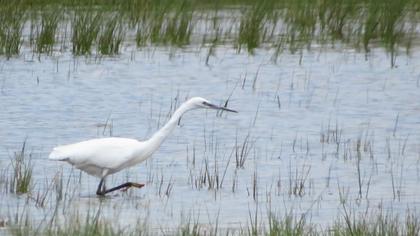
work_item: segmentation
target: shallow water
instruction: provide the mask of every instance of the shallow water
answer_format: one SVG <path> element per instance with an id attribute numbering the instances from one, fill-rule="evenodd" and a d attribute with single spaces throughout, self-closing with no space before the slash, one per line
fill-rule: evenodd
<path id="1" fill-rule="evenodd" d="M 367 209 L 383 208 L 404 215 L 408 208 L 415 213 L 419 207 L 420 115 L 420 56 L 414 47 L 411 56 L 399 55 L 394 68 L 390 67 L 388 54 L 378 48 L 368 56 L 350 49 L 314 49 L 301 55 L 283 53 L 277 63 L 272 63 L 270 50 L 260 49 L 252 56 L 237 53 L 234 49 L 220 47 L 206 66 L 207 51 L 186 48 L 173 53 L 163 48 L 133 52 L 127 47 L 121 56 L 110 58 L 74 58 L 67 53 L 39 59 L 24 54 L 20 57 L 0 61 L 0 165 L 3 170 L 8 169 L 12 153 L 19 151 L 25 138 L 33 160 L 34 190 L 43 192 L 47 187 L 44 181 L 51 181 L 57 173 L 62 173 L 64 182 L 69 181 L 67 193 L 74 196 L 62 208 L 83 210 L 100 206 L 106 219 L 111 219 L 117 226 L 146 221 L 152 229 L 165 230 L 178 225 L 189 216 L 203 223 L 218 223 L 221 227 L 238 228 L 248 224 L 257 207 L 257 215 L 266 216 L 268 210 L 281 215 L 292 210 L 295 215 L 306 214 L 312 222 L 322 225 L 330 225 L 343 214 L 339 194 L 355 212 L 363 212 Z M 223 114 L 219 118 L 214 111 L 197 110 L 187 113 L 182 119 L 181 124 L 149 161 L 108 178 L 107 186 L 117 185 L 126 180 L 147 183 L 145 188 L 124 193 L 115 193 L 102 201 L 94 196 L 98 180 L 78 171 L 67 164 L 47 160 L 48 154 L 54 146 L 104 136 L 133 137 L 145 140 L 166 121 L 174 106 L 191 96 L 201 96 L 220 104 L 230 97 L 228 107 L 239 110 L 238 114 Z M 8 193 L 3 186 L 1 192 L 0 216 L 6 218 L 23 209 L 16 207 L 24 204 L 26 197 Z M 221 189 L 198 188 L 193 184 L 205 170 L 206 159 L 211 173 L 218 172 L 220 179 L 226 172 Z M 239 149 L 249 133 L 249 152 L 243 168 L 236 168 L 235 153 L 229 158 L 236 144 Z M 45 207 L 35 207 L 35 203 L 29 204 L 34 222 L 53 212 L 55 201 L 51 196 Z M 361 138 L 360 166 L 361 196 L 357 166 L 357 139 Z M 294 185 L 304 179 L 301 193 L 291 193 Z M 340 134 L 333 142 L 334 133 Z M 165 195 L 168 184 L 171 191 Z M 253 194 L 255 182 L 257 193 Z"/>

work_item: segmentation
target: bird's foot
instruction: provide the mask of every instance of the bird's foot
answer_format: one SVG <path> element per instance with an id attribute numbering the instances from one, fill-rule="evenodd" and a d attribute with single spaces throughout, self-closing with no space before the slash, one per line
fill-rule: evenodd
<path id="1" fill-rule="evenodd" d="M 133 183 L 130 182 L 127 186 L 122 189 L 121 191 L 125 192 L 130 188 L 132 187 L 141 188 L 145 186 L 145 184 Z"/>

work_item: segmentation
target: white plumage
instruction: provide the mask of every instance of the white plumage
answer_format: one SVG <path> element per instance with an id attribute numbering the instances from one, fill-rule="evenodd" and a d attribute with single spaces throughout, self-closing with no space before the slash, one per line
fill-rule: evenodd
<path id="1" fill-rule="evenodd" d="M 55 147 L 48 157 L 52 160 L 65 161 L 71 164 L 75 167 L 91 175 L 101 178 L 97 191 L 97 195 L 103 195 L 107 193 L 121 188 L 138 187 L 142 187 L 145 185 L 129 182 L 108 190 L 102 187 L 105 177 L 126 168 L 142 162 L 150 157 L 159 147 L 164 140 L 173 130 L 184 113 L 190 110 L 198 108 L 204 108 L 219 109 L 232 112 L 237 112 L 226 108 L 214 105 L 203 98 L 198 97 L 194 97 L 182 104 L 174 113 L 169 121 L 157 132 L 149 139 L 145 141 L 139 141 L 134 139 L 113 137 L 109 138 L 105 138 L 93 139 L 72 144 Z"/>
<path id="2" fill-rule="evenodd" d="M 93 139 L 77 143 L 55 147 L 49 156 L 49 159 L 54 160 L 65 161 L 86 172 L 91 175 L 101 178 L 125 168 L 130 162 L 130 160 L 135 160 L 137 156 L 145 157 L 137 161 L 141 162 L 147 158 L 147 156 L 141 154 L 144 149 L 144 142 L 139 142 L 138 140 L 125 138 L 101 138 L 99 139 Z"/>

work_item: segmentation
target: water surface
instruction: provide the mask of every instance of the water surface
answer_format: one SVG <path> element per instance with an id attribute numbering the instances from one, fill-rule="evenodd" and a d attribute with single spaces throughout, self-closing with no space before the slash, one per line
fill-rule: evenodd
<path id="1" fill-rule="evenodd" d="M 0 165 L 2 170 L 10 169 L 10 159 L 26 139 L 28 152 L 32 154 L 34 192 L 48 189 L 46 182 L 61 174 L 65 183 L 70 179 L 66 192 L 70 199 L 61 203 L 63 216 L 74 210 L 83 211 L 101 206 L 103 216 L 118 225 L 134 225 L 145 220 L 152 229 L 160 230 L 178 226 L 181 221 L 191 216 L 204 224 L 218 222 L 223 228 L 238 228 L 248 224 L 254 212 L 265 217 L 268 210 L 281 215 L 292 210 L 295 215 L 306 214 L 312 222 L 325 226 L 342 216 L 342 199 L 357 212 L 363 212 L 367 209 L 381 208 L 404 215 L 408 208 L 416 213 L 419 206 L 420 110 L 420 56 L 415 47 L 411 56 L 399 55 L 394 68 L 390 67 L 388 54 L 381 49 L 376 49 L 368 56 L 347 48 L 315 49 L 300 55 L 284 53 L 275 64 L 271 59 L 271 49 L 258 49 L 252 57 L 246 53 L 239 54 L 231 47 L 219 47 L 206 66 L 207 51 L 186 48 L 173 53 L 164 48 L 138 51 L 126 48 L 120 56 L 99 58 L 74 57 L 67 53 L 38 59 L 25 54 L 18 57 L 0 61 Z M 127 180 L 146 183 L 145 188 L 124 193 L 116 193 L 102 201 L 94 196 L 98 180 L 74 169 L 68 164 L 50 161 L 46 158 L 54 146 L 105 136 L 127 137 L 145 139 L 162 126 L 177 104 L 192 96 L 201 96 L 221 105 L 229 98 L 228 106 L 239 111 L 238 115 L 223 113 L 220 117 L 213 111 L 195 110 L 184 115 L 180 125 L 149 161 L 114 175 L 108 179 L 107 186 L 117 185 Z M 1 192 L 0 216 L 6 218 L 20 210 L 27 198 L 8 193 L 4 187 Z M 35 207 L 35 203 L 29 204 L 31 218 L 36 222 L 54 210 L 55 200 L 52 193 L 44 207 Z M 210 173 L 224 178 L 221 189 L 209 189 L 208 183 L 198 184 L 207 163 Z M 243 167 L 236 167 L 234 146 L 240 151 L 247 135 L 249 152 Z M 357 152 L 358 138 L 361 144 L 361 153 Z M 360 160 L 359 176 L 357 166 L 359 156 Z"/>

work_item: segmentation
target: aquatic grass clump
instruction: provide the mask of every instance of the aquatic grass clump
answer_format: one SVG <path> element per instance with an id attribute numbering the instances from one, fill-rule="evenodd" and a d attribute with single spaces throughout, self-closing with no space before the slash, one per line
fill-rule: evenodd
<path id="1" fill-rule="evenodd" d="M 91 10 L 89 11 L 85 11 L 77 12 L 73 18 L 72 23 L 72 51 L 74 55 L 86 55 L 91 54 L 91 50 L 97 39 L 100 29 L 102 19 L 102 14 L 96 11 Z"/>
<path id="2" fill-rule="evenodd" d="M 205 231 L 202 228 L 198 222 L 191 222 L 191 219 L 189 219 L 186 223 L 181 225 L 178 230 L 179 231 L 179 235 L 186 236 L 193 236 L 206 235 Z"/>
<path id="3" fill-rule="evenodd" d="M 245 165 L 245 163 L 251 151 L 254 147 L 255 142 L 256 143 L 255 139 L 252 139 L 250 133 L 248 133 L 245 137 L 243 141 L 244 142 L 238 143 L 238 136 L 236 136 L 235 143 L 235 151 L 234 149 L 236 167 L 237 169 L 241 168 L 243 169 Z"/>
<path id="4" fill-rule="evenodd" d="M 25 10 L 17 7 L 10 6 L 8 7 L 0 8 L 0 55 L 4 55 L 8 58 L 14 55 L 19 55 L 20 49 L 22 42 L 22 32 L 23 26 L 25 22 Z"/>
<path id="5" fill-rule="evenodd" d="M 404 42 L 407 37 L 405 34 L 415 34 L 413 26 L 407 30 L 405 29 L 408 22 L 404 18 L 407 14 L 406 12 L 409 8 L 408 4 L 409 0 L 398 1 L 387 0 L 382 3 L 384 10 L 380 12 L 382 12 L 380 19 L 379 30 L 381 33 L 381 38 L 384 45 L 387 51 L 391 53 L 391 66 L 395 66 L 395 60 L 397 51 L 396 47 L 402 42 Z M 414 32 L 410 32 L 411 29 Z"/>
<path id="6" fill-rule="evenodd" d="M 405 46 L 408 53 L 414 39 L 418 33 L 416 29 L 419 5 L 415 1 L 407 0 L 400 1 L 388 0 L 383 1 L 377 0 L 370 0 L 365 3 L 363 8 L 355 9 L 358 13 L 353 16 L 353 18 L 358 18 L 358 22 L 355 22 L 355 25 L 360 25 L 359 29 L 353 36 L 352 40 L 356 46 L 361 45 L 366 53 L 370 53 L 370 47 L 379 45 L 385 48 L 391 55 L 391 66 L 394 66 L 397 53 L 400 46 Z"/>
<path id="7" fill-rule="evenodd" d="M 353 212 L 345 211 L 343 218 L 344 218 L 344 222 L 339 220 L 330 228 L 330 235 L 338 236 L 357 235 L 396 235 L 415 236 L 420 234 L 420 218 L 413 213 L 407 212 L 405 217 L 402 221 L 398 215 L 388 212 L 384 212 L 382 208 L 375 214 L 371 215 L 369 214 L 357 215 Z"/>
<path id="8" fill-rule="evenodd" d="M 101 217 L 101 211 L 99 208 L 96 213 L 92 214 L 91 209 L 88 209 L 86 216 L 82 216 L 78 213 L 73 213 L 72 216 L 66 219 L 66 223 L 62 225 L 56 225 L 52 227 L 46 229 L 44 233 L 49 235 L 66 236 L 76 235 L 95 236 L 106 236 L 121 235 L 125 235 L 123 230 L 116 228 L 114 228 L 112 224 Z"/>
<path id="9" fill-rule="evenodd" d="M 114 16 L 103 25 L 102 26 L 99 34 L 98 45 L 98 52 L 103 55 L 111 55 L 118 54 L 125 35 L 124 31 L 123 24 L 119 18 L 120 17 Z"/>
<path id="10" fill-rule="evenodd" d="M 171 7 L 171 2 L 167 1 L 158 2 L 161 4 L 147 4 L 140 8 L 136 8 L 136 12 L 129 15 L 136 20 L 136 39 L 135 37 L 137 47 L 141 47 L 145 46 L 149 43 L 162 43 L 161 35 L 163 31 L 163 27 L 166 23 L 166 19 Z"/>
<path id="11" fill-rule="evenodd" d="M 147 30 L 144 23 L 138 23 L 136 27 L 136 34 L 135 38 L 136 46 L 139 47 L 143 47 L 147 45 L 148 37 L 149 39 L 149 33 L 148 35 Z"/>
<path id="12" fill-rule="evenodd" d="M 57 29 L 62 16 L 62 11 L 57 9 L 52 10 L 43 10 L 41 14 L 41 19 L 40 23 L 36 25 L 35 48 L 36 53 L 44 53 L 51 54 L 56 41 Z"/>
<path id="13" fill-rule="evenodd" d="M 10 233 L 10 235 L 21 236 L 31 235 L 33 230 L 33 225 L 32 225 L 30 216 L 28 211 L 25 207 L 22 213 L 16 212 L 14 216 L 9 218 L 13 219 L 13 221 L 12 222 L 8 222 L 8 224 L 6 225 L 8 233 Z"/>
<path id="14" fill-rule="evenodd" d="M 96 210 L 89 207 L 86 211 L 86 213 L 81 213 L 77 211 L 71 212 L 64 216 L 63 221 L 61 224 L 56 210 L 51 215 L 42 220 L 40 224 L 34 225 L 33 220 L 30 216 L 29 210 L 25 207 L 20 214 L 18 211 L 13 218 L 15 220 L 6 228 L 11 235 L 21 236 L 44 235 L 67 236 L 77 235 L 92 236 L 103 236 L 126 235 L 140 235 L 144 234 L 144 230 L 138 227 L 134 230 L 128 231 L 114 225 L 112 222 L 104 218 L 102 214 L 101 208 Z"/>
<path id="15" fill-rule="evenodd" d="M 20 152 L 15 152 L 13 157 L 11 159 L 12 172 L 9 177 L 8 184 L 9 192 L 16 194 L 22 194 L 27 193 L 31 191 L 32 183 L 32 175 L 33 167 L 31 161 L 31 154 L 27 155 L 25 151 L 26 147 L 26 140 L 22 146 Z"/>
<path id="16" fill-rule="evenodd" d="M 164 33 L 164 38 L 167 38 L 169 42 L 173 45 L 180 46 L 187 45 L 190 43 L 190 39 L 192 32 L 193 28 L 192 13 L 191 6 L 187 5 L 188 4 L 183 4 L 172 19 L 170 19 Z"/>
<path id="17" fill-rule="evenodd" d="M 155 4 L 147 5 L 147 10 L 142 10 L 142 13 L 137 16 L 139 18 L 136 23 L 136 43 L 137 47 L 143 47 L 150 44 L 180 47 L 190 44 L 190 40 L 194 27 L 194 22 L 193 18 L 194 14 L 194 6 L 192 2 L 187 0 L 184 0 L 180 2 L 162 1 L 161 4 Z"/>
<path id="18" fill-rule="evenodd" d="M 332 0 L 324 0 L 319 3 L 318 12 L 319 12 L 318 16 L 320 25 L 321 34 L 325 36 L 321 39 L 326 41 L 326 42 L 330 41 L 333 43 L 337 40 L 343 41 L 349 44 L 351 37 L 355 36 L 355 31 L 359 30 L 359 27 L 352 27 L 358 24 L 359 17 L 357 15 L 360 10 L 361 10 L 361 6 L 358 4 L 358 0 L 340 0 L 336 1 Z"/>
<path id="19" fill-rule="evenodd" d="M 305 48 L 311 48 L 312 39 L 314 39 L 317 25 L 319 11 L 318 13 L 317 8 L 318 10 L 316 3 L 312 1 L 298 0 L 296 1 L 287 2 L 287 7 L 282 18 L 283 18 L 286 24 L 285 26 L 286 30 L 284 37 L 286 38 L 286 42 L 290 52 L 294 53 Z"/>
<path id="20" fill-rule="evenodd" d="M 267 230 L 266 235 L 272 236 L 281 235 L 308 235 L 313 234 L 311 227 L 306 221 L 305 215 L 303 214 L 299 217 L 294 217 L 292 212 L 287 213 L 282 219 L 276 216 L 274 213 L 270 212 L 268 215 L 268 226 Z"/>
<path id="21" fill-rule="evenodd" d="M 178 47 L 190 44 L 190 39 L 193 29 L 193 15 L 194 11 L 193 6 L 189 1 L 185 0 L 178 6 L 177 6 L 172 10 L 167 10 L 172 8 L 169 3 L 165 6 L 156 8 L 154 13 L 152 13 L 152 21 L 149 21 L 150 26 L 147 27 L 149 32 L 149 37 L 152 44 L 172 45 Z"/>
<path id="22" fill-rule="evenodd" d="M 240 20 L 240 24 L 237 39 L 237 46 L 239 53 L 243 45 L 245 45 L 248 52 L 253 53 L 254 49 L 260 46 L 262 40 L 267 32 L 267 28 L 265 27 L 269 21 L 269 19 L 273 14 L 276 9 L 275 1 L 269 0 L 264 0 L 260 1 L 257 1 L 253 4 L 247 9 L 243 13 Z"/>

